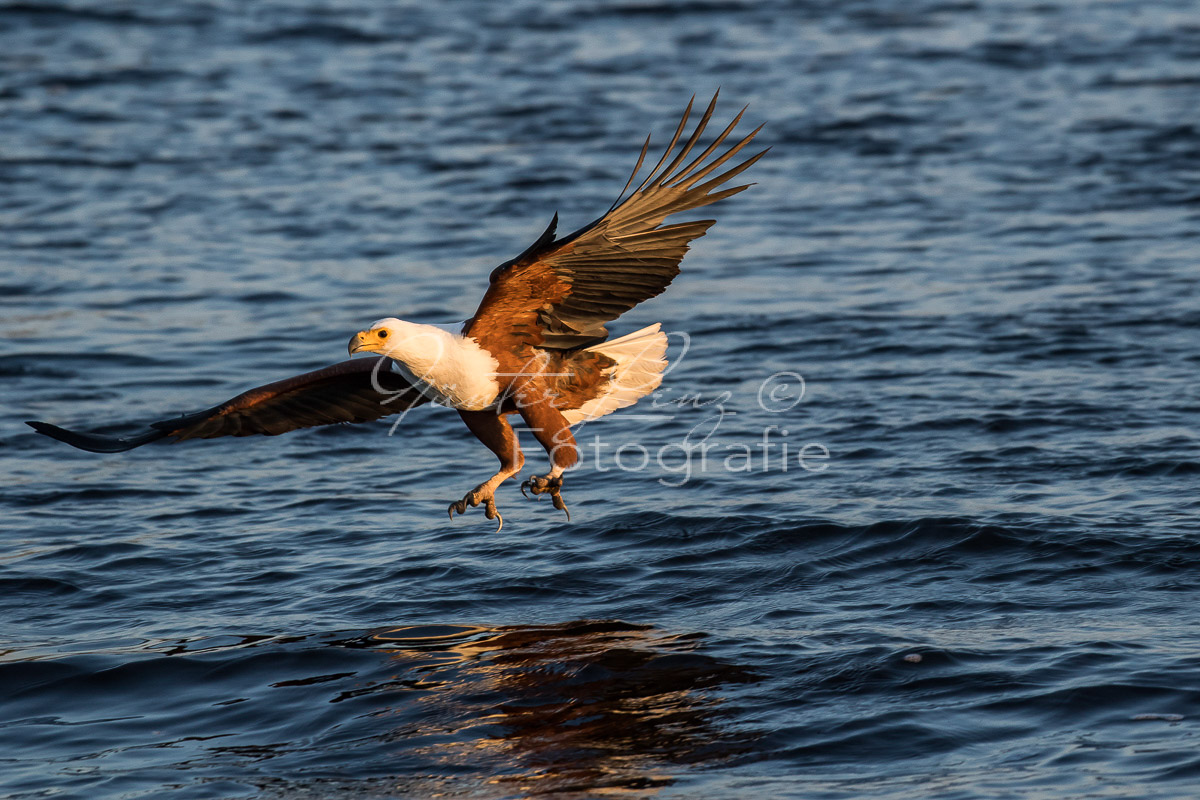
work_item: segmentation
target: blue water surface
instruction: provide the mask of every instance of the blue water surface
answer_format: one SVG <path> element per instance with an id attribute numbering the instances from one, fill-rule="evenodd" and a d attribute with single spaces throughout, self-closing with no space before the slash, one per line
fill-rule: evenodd
<path id="1" fill-rule="evenodd" d="M 1200 544 L 1197 434 L 1200 304 L 1200 9 L 1184 0 L 857 0 L 843 3 L 668 0 L 491 3 L 0 0 L 0 795 L 15 798 L 592 798 L 1194 798 L 1200 781 Z M 564 488 L 573 520 L 505 485 L 497 498 L 507 523 L 499 534 L 478 512 L 450 522 L 444 508 L 491 472 L 495 460 L 446 408 L 421 407 L 402 421 L 151 447 L 109 457 L 80 452 L 32 433 L 28 418 L 110 433 L 217 403 L 249 387 L 343 359 L 347 336 L 382 316 L 446 323 L 472 314 L 491 268 L 527 247 L 556 210 L 570 231 L 609 207 L 649 131 L 664 145 L 688 97 L 720 89 L 722 123 L 743 106 L 771 152 L 746 175 L 758 185 L 719 206 L 671 289 L 611 326 L 619 334 L 659 321 L 671 332 L 674 367 L 658 396 L 580 430 L 584 459 Z M 544 455 L 529 441 L 527 472 L 543 469 Z"/>

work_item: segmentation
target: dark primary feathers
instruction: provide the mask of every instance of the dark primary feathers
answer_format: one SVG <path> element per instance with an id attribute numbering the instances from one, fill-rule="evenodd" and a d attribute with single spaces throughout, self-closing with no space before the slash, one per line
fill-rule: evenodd
<path id="1" fill-rule="evenodd" d="M 576 232 L 556 241 L 557 214 L 544 234 L 523 254 L 492 271 L 489 287 L 475 315 L 464 325 L 463 332 L 481 342 L 512 337 L 530 345 L 563 350 L 601 341 L 609 335 L 604 325 L 643 301 L 660 294 L 679 272 L 679 265 L 691 240 L 703 235 L 715 220 L 697 220 L 663 226 L 666 216 L 710 204 L 745 190 L 749 184 L 713 191 L 759 160 L 765 150 L 709 178 L 743 149 L 758 132 L 758 128 L 712 159 L 742 117 L 741 111 L 704 151 L 687 162 L 713 113 L 717 98 L 715 94 L 691 135 L 669 162 L 693 109 L 690 101 L 671 141 L 658 163 L 627 198 L 623 193 L 605 215 Z M 647 138 L 626 190 L 639 172 L 650 143 Z"/>
<path id="2" fill-rule="evenodd" d="M 167 437 L 183 440 L 227 436 L 276 435 L 298 429 L 342 422 L 355 423 L 376 420 L 425 403 L 429 400 L 401 376 L 392 372 L 386 358 L 366 358 L 346 361 L 252 389 L 208 410 L 150 424 L 150 430 L 126 439 L 71 431 L 42 422 L 26 423 L 39 432 L 81 449 L 102 453 L 122 452 Z"/>

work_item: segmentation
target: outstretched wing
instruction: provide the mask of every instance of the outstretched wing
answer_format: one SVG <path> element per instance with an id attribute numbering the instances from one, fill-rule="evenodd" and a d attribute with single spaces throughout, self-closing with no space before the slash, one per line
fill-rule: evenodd
<path id="1" fill-rule="evenodd" d="M 402 376 L 391 371 L 386 357 L 350 360 L 252 389 L 208 410 L 151 424 L 149 430 L 128 439 L 70 431 L 44 422 L 28 422 L 36 431 L 81 449 L 101 453 L 123 452 L 166 437 L 175 437 L 175 441 L 226 436 L 275 435 L 298 429 L 338 423 L 354 423 L 372 421 L 423 404 L 429 400 Z"/>
<path id="2" fill-rule="evenodd" d="M 740 121 L 744 108 L 704 151 L 687 163 L 717 104 L 715 95 L 690 136 L 671 160 L 691 112 L 690 101 L 671 141 L 657 165 L 627 198 L 623 192 L 605 215 L 563 239 L 555 239 L 557 215 L 539 239 L 521 255 L 493 270 L 488 289 L 475 315 L 465 323 L 463 332 L 483 344 L 518 341 L 552 349 L 567 349 L 603 340 L 608 334 L 604 325 L 639 303 L 661 293 L 679 272 L 679 264 L 693 239 L 703 235 L 715 220 L 708 219 L 663 225 L 666 216 L 707 205 L 743 191 L 749 184 L 713 191 L 758 161 L 765 150 L 710 178 L 712 174 L 739 153 L 762 128 L 756 129 L 716 157 L 712 157 Z M 632 184 L 642 165 L 650 142 L 648 137 L 626 189 Z"/>

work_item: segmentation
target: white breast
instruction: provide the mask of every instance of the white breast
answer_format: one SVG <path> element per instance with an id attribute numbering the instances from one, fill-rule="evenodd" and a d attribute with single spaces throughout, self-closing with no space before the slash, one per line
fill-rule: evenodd
<path id="1" fill-rule="evenodd" d="M 401 358 L 399 354 L 387 353 L 397 359 L 399 371 L 416 384 L 425 394 L 446 405 L 460 410 L 483 410 L 492 405 L 499 395 L 499 384 L 496 377 L 499 366 L 494 357 L 473 340 L 432 326 L 421 326 L 423 343 L 420 354 L 405 353 Z"/>

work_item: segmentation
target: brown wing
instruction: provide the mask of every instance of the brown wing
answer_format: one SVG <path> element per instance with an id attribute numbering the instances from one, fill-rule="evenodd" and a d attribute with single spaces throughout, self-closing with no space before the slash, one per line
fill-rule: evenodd
<path id="1" fill-rule="evenodd" d="M 429 401 L 403 377 L 390 371 L 386 358 L 371 358 L 346 361 L 252 389 L 208 410 L 151 424 L 150 430 L 127 439 L 71 431 L 42 422 L 28 422 L 38 432 L 84 450 L 106 453 L 122 452 L 168 436 L 180 440 L 227 436 L 276 435 L 297 429 L 339 423 L 354 423 L 375 420 L 422 404 Z"/>
<path id="2" fill-rule="evenodd" d="M 707 219 L 663 226 L 666 216 L 713 203 L 742 191 L 750 184 L 712 191 L 756 162 L 766 150 L 711 178 L 707 177 L 741 151 L 762 127 L 756 129 L 718 156 L 710 158 L 739 123 L 745 108 L 701 154 L 686 163 L 713 113 L 717 98 L 715 94 L 692 134 L 669 162 L 693 109 L 690 101 L 670 144 L 656 166 L 627 198 L 623 193 L 604 216 L 562 239 L 555 239 L 557 214 L 544 234 L 524 253 L 494 270 L 481 305 L 462 331 L 483 344 L 490 342 L 502 347 L 514 341 L 556 349 L 566 349 L 603 340 L 608 334 L 604 325 L 639 303 L 661 293 L 679 272 L 679 265 L 691 240 L 703 235 L 715 220 Z M 647 139 L 626 190 L 639 172 L 649 146 Z"/>

